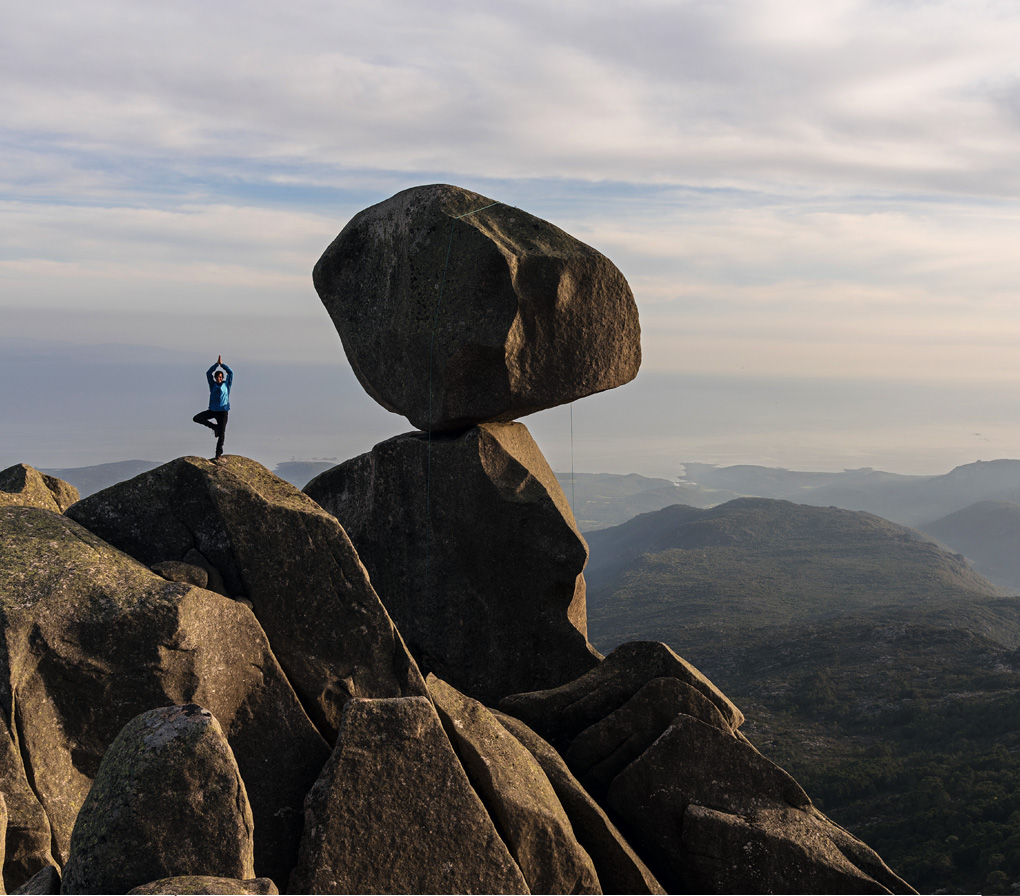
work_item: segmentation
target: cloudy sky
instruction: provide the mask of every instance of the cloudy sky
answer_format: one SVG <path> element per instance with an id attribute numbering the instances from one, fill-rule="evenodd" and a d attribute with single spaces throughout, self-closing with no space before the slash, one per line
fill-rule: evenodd
<path id="1" fill-rule="evenodd" d="M 238 374 L 227 449 L 272 464 L 293 458 L 348 457 L 411 427 L 364 396 L 346 366 L 338 338 L 310 283 L 312 264 L 353 213 L 411 185 L 452 182 L 547 218 L 610 256 L 630 279 L 641 312 L 645 363 L 638 380 L 624 388 L 526 419 L 555 468 L 674 476 L 683 460 L 831 469 L 869 465 L 900 472 L 940 472 L 976 459 L 1020 456 L 1020 5 L 1002 0 L 639 0 L 318 2 L 50 0 L 4 5 L 0 25 L 0 466 L 23 461 L 44 468 L 208 452 L 211 446 L 189 417 L 205 405 L 204 369 L 221 353 Z"/>

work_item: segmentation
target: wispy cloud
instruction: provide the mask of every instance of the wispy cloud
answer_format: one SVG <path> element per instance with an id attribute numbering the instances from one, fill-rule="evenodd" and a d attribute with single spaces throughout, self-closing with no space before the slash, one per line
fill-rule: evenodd
<path id="1" fill-rule="evenodd" d="M 308 279 L 315 259 L 353 213 L 407 186 L 441 180 L 462 184 L 548 218 L 611 256 L 631 279 L 643 314 L 646 369 L 737 375 L 978 380 L 1017 386 L 1010 349 L 1020 335 L 1018 238 L 1020 234 L 1020 8 L 997 0 L 583 0 L 510 0 L 497 6 L 460 1 L 367 3 L 363 0 L 141 5 L 122 0 L 7 5 L 0 18 L 0 312 L 29 336 L 165 344 L 183 340 L 206 311 L 214 338 L 240 348 L 240 330 L 269 355 L 325 362 L 340 350 L 334 334 L 301 336 L 301 327 L 329 327 Z M 182 328 L 158 317 L 170 309 L 186 317 Z M 236 324 L 255 316 L 266 326 Z"/>

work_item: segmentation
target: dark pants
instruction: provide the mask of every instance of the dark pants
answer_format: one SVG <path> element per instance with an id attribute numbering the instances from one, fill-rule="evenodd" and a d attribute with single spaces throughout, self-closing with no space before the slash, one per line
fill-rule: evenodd
<path id="1" fill-rule="evenodd" d="M 217 411 L 207 410 L 193 416 L 193 421 L 206 426 L 212 429 L 217 438 L 216 451 L 216 456 L 222 455 L 225 434 L 228 418 L 228 411 Z M 208 422 L 215 419 L 215 423 Z"/>

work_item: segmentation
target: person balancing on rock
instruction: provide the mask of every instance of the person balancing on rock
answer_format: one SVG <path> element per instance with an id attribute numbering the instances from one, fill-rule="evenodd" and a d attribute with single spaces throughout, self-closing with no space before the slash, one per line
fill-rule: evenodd
<path id="1" fill-rule="evenodd" d="M 218 356 L 217 361 L 208 370 L 206 375 L 210 390 L 209 409 L 194 415 L 193 421 L 212 429 L 217 438 L 215 456 L 218 460 L 222 455 L 225 433 L 230 408 L 229 395 L 233 377 L 232 370 L 222 362 L 222 356 Z M 222 366 L 222 371 L 216 368 Z"/>

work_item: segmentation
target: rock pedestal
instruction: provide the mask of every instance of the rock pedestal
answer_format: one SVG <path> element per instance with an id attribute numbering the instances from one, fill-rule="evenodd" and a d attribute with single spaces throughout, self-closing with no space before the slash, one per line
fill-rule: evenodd
<path id="1" fill-rule="evenodd" d="M 587 642 L 583 570 L 588 550 L 575 526 L 571 510 L 549 466 L 522 424 L 487 424 L 455 436 L 402 435 L 377 445 L 372 451 L 321 474 L 307 485 L 304 491 L 340 520 L 370 573 L 372 582 L 420 664 L 468 695 L 490 704 L 509 693 L 556 686 L 596 666 L 597 655 Z"/>

